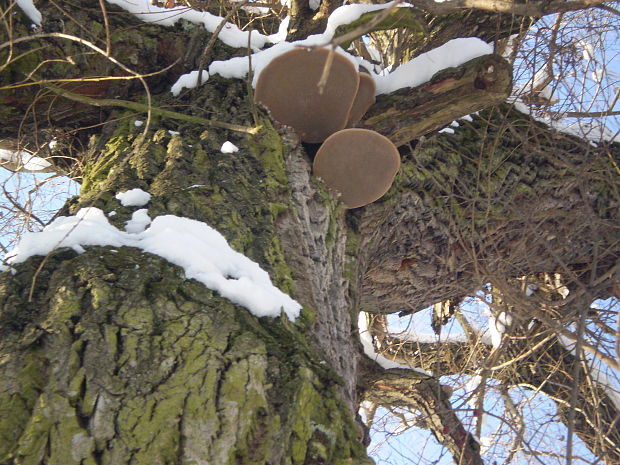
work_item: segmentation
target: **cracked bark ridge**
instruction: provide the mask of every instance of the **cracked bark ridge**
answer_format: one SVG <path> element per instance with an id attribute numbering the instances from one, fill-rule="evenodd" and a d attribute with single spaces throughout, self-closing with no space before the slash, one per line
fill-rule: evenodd
<path id="1" fill-rule="evenodd" d="M 292 270 L 298 299 L 316 312 L 312 329 L 313 338 L 320 352 L 342 377 L 344 397 L 353 411 L 356 409 L 355 388 L 359 355 L 356 343 L 351 337 L 351 304 L 347 290 L 344 270 L 347 231 L 344 219 L 344 209 L 335 201 L 312 179 L 310 162 L 298 142 L 298 137 L 290 130 L 282 129 L 283 139 L 290 149 L 286 158 L 286 168 L 293 208 L 279 216 L 276 226 L 287 260 Z"/>
<path id="2" fill-rule="evenodd" d="M 41 259 L 22 265 L 17 279 L 6 272 L 0 279 L 2 314 L 1 322 L 3 363 L 0 367 L 2 388 L 0 398 L 0 463 L 124 464 L 167 463 L 284 463 L 289 456 L 296 463 L 337 463 L 345 457 L 363 464 L 365 455 L 348 409 L 339 405 L 333 392 L 334 376 L 316 360 L 306 359 L 303 340 L 271 319 L 264 319 L 260 325 L 246 310 L 237 308 L 196 282 L 185 280 L 181 271 L 158 257 L 147 256 L 137 249 L 125 248 L 113 254 L 106 248 L 92 248 L 78 257 L 73 251 L 55 252 L 38 278 L 35 306 L 29 315 L 8 312 L 21 299 L 26 299 L 30 273 Z M 18 291 L 7 303 L 7 288 Z M 355 451 L 346 445 L 352 434 Z"/>

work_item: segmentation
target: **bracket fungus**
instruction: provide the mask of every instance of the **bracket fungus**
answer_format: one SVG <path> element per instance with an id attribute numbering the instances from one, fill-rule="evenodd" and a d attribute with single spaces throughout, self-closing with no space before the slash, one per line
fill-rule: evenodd
<path id="1" fill-rule="evenodd" d="M 325 49 L 309 49 L 297 48 L 278 56 L 263 69 L 256 84 L 255 101 L 268 109 L 272 118 L 281 123 L 292 127 L 304 143 L 323 143 L 318 151 L 313 164 L 313 173 L 322 179 L 329 189 L 340 194 L 340 200 L 349 208 L 357 208 L 369 204 L 384 195 L 390 187 L 400 167 L 400 157 L 397 149 L 391 141 L 377 132 L 365 129 L 343 129 L 357 124 L 375 101 L 375 83 L 371 76 L 358 73 L 354 65 L 343 56 Z M 328 71 L 324 87 L 318 86 L 324 71 Z"/>
<path id="2" fill-rule="evenodd" d="M 319 143 L 335 132 L 345 128 L 349 118 L 349 113 L 357 92 L 359 79 L 358 73 L 354 65 L 347 59 L 338 53 L 334 53 L 326 82 L 321 92 L 318 85 L 331 51 L 324 49 L 311 49 L 297 48 L 284 53 L 273 60 L 261 72 L 257 81 L 255 92 L 255 101 L 266 107 L 274 119 L 283 124 L 293 127 L 303 142 Z"/>
<path id="3" fill-rule="evenodd" d="M 329 188 L 340 193 L 340 200 L 349 208 L 357 208 L 373 202 L 383 196 L 391 186 L 400 166 L 400 156 L 398 150 L 390 140 L 376 132 L 370 130 L 353 128 L 340 131 L 329 137 L 320 147 L 314 160 L 313 169 L 315 175 L 323 180 Z"/>
<path id="4" fill-rule="evenodd" d="M 359 83 L 356 95 L 349 113 L 348 121 L 346 127 L 354 127 L 361 119 L 368 110 L 375 102 L 376 85 L 372 77 L 367 74 L 361 73 L 359 75 Z"/>

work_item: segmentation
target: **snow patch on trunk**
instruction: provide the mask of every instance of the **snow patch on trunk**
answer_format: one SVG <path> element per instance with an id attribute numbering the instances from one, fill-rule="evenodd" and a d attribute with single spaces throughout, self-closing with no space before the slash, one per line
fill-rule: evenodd
<path id="1" fill-rule="evenodd" d="M 122 206 L 144 206 L 150 201 L 151 197 L 149 193 L 142 190 L 143 189 L 136 188 L 120 193 L 116 194 L 115 198 L 119 200 Z"/>
<path id="2" fill-rule="evenodd" d="M 45 255 L 58 247 L 71 247 L 79 253 L 84 251 L 83 246 L 94 246 L 135 247 L 159 256 L 183 268 L 188 279 L 195 279 L 234 303 L 242 306 L 258 317 L 279 317 L 282 311 L 292 320 L 296 319 L 301 309 L 301 305 L 273 285 L 267 272 L 247 257 L 233 250 L 221 234 L 203 222 L 171 215 L 157 216 L 147 229 L 141 232 L 130 233 L 121 231 L 109 223 L 103 211 L 93 207 L 81 209 L 75 216 L 57 218 L 40 232 L 25 235 L 6 261 L 10 264 L 18 264 L 35 255 Z M 138 221 L 146 222 L 147 212 L 143 211 L 138 216 L 134 215 L 130 223 L 137 226 Z"/>
<path id="3" fill-rule="evenodd" d="M 165 26 L 171 26 L 182 19 L 195 24 L 202 24 L 208 32 L 213 33 L 218 27 L 224 18 L 214 15 L 210 13 L 193 10 L 186 7 L 180 7 L 169 9 L 151 5 L 150 0 L 106 0 L 111 4 L 119 6 L 133 14 L 145 22 L 155 23 Z M 248 40 L 249 32 L 240 30 L 236 25 L 227 22 L 218 35 L 218 38 L 227 45 L 236 48 L 244 48 L 248 46 Z M 265 46 L 269 42 L 269 37 L 254 31 L 252 31 L 250 39 L 250 45 L 253 50 L 257 50 Z"/>

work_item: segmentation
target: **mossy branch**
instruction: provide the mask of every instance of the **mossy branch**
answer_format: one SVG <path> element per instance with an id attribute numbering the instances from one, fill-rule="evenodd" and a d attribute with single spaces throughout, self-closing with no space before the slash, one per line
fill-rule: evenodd
<path id="1" fill-rule="evenodd" d="M 249 127 L 207 119 L 197 116 L 189 115 L 146 105 L 142 103 L 116 99 L 98 99 L 78 94 L 57 86 L 47 85 L 46 88 L 55 93 L 69 99 L 77 102 L 99 107 L 121 107 L 141 113 L 146 113 L 150 110 L 152 114 L 167 118 L 186 121 L 211 127 L 216 127 L 253 135 L 259 132 L 260 127 Z"/>
<path id="2" fill-rule="evenodd" d="M 403 145 L 414 139 L 442 128 L 460 117 L 503 102 L 509 95 L 512 83 L 512 70 L 510 64 L 500 56 L 492 54 L 476 58 L 457 67 L 445 69 L 437 73 L 427 82 L 416 87 L 400 89 L 392 93 L 378 96 L 376 104 L 369 110 L 359 127 L 374 130 L 387 137 L 397 146 Z"/>

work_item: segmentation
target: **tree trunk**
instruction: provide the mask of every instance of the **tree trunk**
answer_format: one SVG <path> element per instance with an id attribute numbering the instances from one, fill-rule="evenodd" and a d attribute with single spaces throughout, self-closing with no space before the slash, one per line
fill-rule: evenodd
<path id="1" fill-rule="evenodd" d="M 260 263 L 279 287 L 291 293 L 304 304 L 303 314 L 295 324 L 282 318 L 257 318 L 194 281 L 185 279 L 180 268 L 133 248 L 93 247 L 80 255 L 66 248 L 16 267 L 16 274 L 2 274 L 2 363 L 0 412 L 0 463 L 96 464 L 249 463 L 366 463 L 361 429 L 352 416 L 357 352 L 351 333 L 351 320 L 343 272 L 345 240 L 341 208 L 311 182 L 308 162 L 291 134 L 278 134 L 266 119 L 257 136 L 242 136 L 189 124 L 179 128 L 184 137 L 172 136 L 164 128 L 151 132 L 146 142 L 139 143 L 131 114 L 119 114 L 114 132 L 91 143 L 93 158 L 85 170 L 82 197 L 70 210 L 90 204 L 118 214 L 110 220 L 121 229 L 133 209 L 120 206 L 113 193 L 137 186 L 155 195 L 149 206 L 149 215 L 174 214 L 206 221 L 225 235 L 234 247 Z M 245 90 L 244 85 L 211 84 L 211 96 L 221 91 L 219 106 L 231 110 L 231 100 Z M 219 146 L 230 138 L 241 150 L 233 155 L 220 153 Z"/>
<path id="2" fill-rule="evenodd" d="M 499 57 L 489 56 L 437 76 L 432 86 L 383 97 L 362 127 L 399 135 L 404 164 L 394 188 L 382 201 L 349 213 L 311 172 L 312 147 L 301 145 L 295 133 L 274 123 L 253 103 L 247 82 L 211 76 L 205 85 L 172 98 L 169 82 L 199 65 L 209 36 L 201 26 L 145 24 L 108 4 L 113 34 L 106 34 L 100 2 L 93 0 L 69 7 L 72 21 L 59 22 L 66 14 L 50 2 L 37 2 L 44 13 L 43 35 L 16 44 L 11 54 L 22 57 L 0 74 L 0 116 L 3 121 L 0 137 L 23 138 L 38 148 L 54 135 L 65 152 L 53 159 L 58 171 L 80 173 L 81 197 L 68 202 L 60 214 L 69 215 L 88 205 L 116 214 L 108 220 L 122 231 L 136 208 L 120 206 L 115 193 L 139 187 L 153 196 L 147 207 L 150 216 L 175 215 L 205 222 L 223 234 L 232 246 L 267 270 L 274 284 L 304 306 L 295 323 L 285 318 L 258 318 L 192 279 L 186 279 L 182 268 L 135 248 L 89 247 L 83 253 L 61 248 L 44 257 L 33 257 L 0 276 L 0 464 L 64 465 L 195 464 L 371 464 L 364 447 L 364 428 L 355 420 L 360 391 L 374 383 L 387 391 L 376 397 L 388 402 L 410 394 L 407 404 L 429 409 L 430 428 L 447 443 L 457 463 L 481 463 L 478 444 L 464 430 L 436 379 L 404 385 L 389 372 L 366 377 L 358 373 L 362 356 L 356 326 L 358 309 L 388 313 L 460 296 L 483 282 L 488 274 L 504 275 L 545 270 L 555 263 L 543 244 L 526 256 L 518 246 L 527 239 L 514 234 L 509 216 L 538 194 L 561 200 L 559 208 L 597 206 L 597 247 L 607 255 L 599 261 L 603 274 L 619 254 L 610 224 L 618 217 L 605 194 L 610 180 L 602 178 L 594 191 L 577 191 L 548 180 L 554 174 L 579 177 L 534 156 L 516 135 L 521 123 L 487 115 L 471 123 L 477 131 L 459 133 L 459 140 L 442 135 L 413 140 L 467 113 L 501 101 L 509 90 L 509 68 Z M 583 148 L 586 144 L 563 140 L 555 145 L 573 157 L 570 162 L 596 172 L 618 152 Z M 115 59 L 150 77 L 132 80 L 105 55 L 65 38 L 83 36 L 104 51 L 108 41 Z M 449 31 L 460 18 L 452 15 L 443 31 L 432 30 L 439 43 L 464 30 L 480 29 L 484 15 L 466 15 L 461 29 Z M 553 242 L 561 259 L 571 263 L 592 260 L 593 246 L 564 246 Z M 534 135 L 524 138 L 542 151 L 551 132 L 527 122 Z M 246 54 L 217 43 L 207 54 L 217 60 Z M 389 112 L 397 98 L 408 102 L 397 110 L 406 127 L 389 127 Z M 23 19 L 12 24 L 14 37 L 28 36 L 29 21 Z M 484 157 L 486 147 L 503 140 L 508 150 Z M 577 240 L 584 232 L 565 220 L 567 239 Z M 484 26 L 503 34 L 513 32 L 503 16 L 501 23 Z M 550 216 L 540 229 L 548 234 L 562 218 Z M 219 150 L 226 140 L 240 149 L 231 155 Z M 144 127 L 135 124 L 149 108 L 151 118 Z M 449 110 L 433 112 L 433 97 Z M 481 173 L 488 175 L 480 184 L 467 184 Z M 499 192 L 503 203 L 497 208 L 490 202 Z M 477 263 L 470 249 L 486 251 Z M 504 123 L 496 134 L 491 128 L 498 118 Z M 67 79 L 90 77 L 77 85 Z M 432 112 L 442 116 L 426 122 Z M 100 76 L 124 77 L 101 81 Z M 41 79 L 36 88 L 29 79 Z"/>
<path id="3" fill-rule="evenodd" d="M 182 269 L 157 257 L 132 248 L 90 247 L 81 255 L 65 248 L 44 257 L 34 257 L 0 276 L 0 464 L 266 464 L 369 463 L 363 443 L 363 428 L 354 420 L 357 343 L 351 336 L 352 321 L 344 269 L 346 242 L 343 208 L 310 175 L 310 161 L 293 132 L 277 131 L 266 117 L 256 115 L 245 82 L 212 78 L 204 87 L 175 101 L 190 104 L 187 115 L 198 115 L 261 130 L 252 134 L 160 117 L 156 110 L 148 132 L 133 123 L 146 115 L 129 111 L 101 110 L 47 93 L 37 103 L 48 108 L 53 133 L 69 133 L 73 124 L 98 127 L 71 132 L 84 143 L 78 155 L 83 162 L 81 197 L 68 203 L 61 214 L 71 214 L 88 205 L 116 213 L 109 221 L 122 230 L 136 208 L 120 206 L 115 193 L 138 187 L 153 194 L 148 207 L 151 218 L 168 213 L 206 222 L 224 235 L 232 246 L 267 269 L 274 284 L 303 304 L 302 314 L 294 323 L 285 318 L 257 318 L 193 280 L 186 279 Z M 169 65 L 172 57 L 185 56 L 185 66 L 197 67 L 201 49 L 185 47 L 180 36 L 206 38 L 201 26 L 175 37 L 175 30 L 145 24 L 110 7 L 116 30 L 111 44 L 120 60 L 137 62 L 143 71 Z M 144 90 L 134 81 L 100 81 L 86 87 L 68 87 L 73 96 L 98 99 L 109 97 L 138 101 Z M 37 139 L 43 128 L 17 112 L 20 105 L 32 98 L 27 87 L 4 92 L 5 133 L 15 135 L 23 123 Z M 117 70 L 102 56 L 85 54 L 65 73 L 115 74 Z M 170 74 L 148 79 L 155 108 L 173 100 L 168 89 Z M 91 10 L 75 9 L 74 16 L 100 33 L 97 1 Z M 39 39 L 48 54 L 65 53 L 55 37 Z M 219 149 L 228 139 L 241 149 L 235 154 L 224 154 Z M 216 45 L 214 56 L 231 53 L 225 46 Z M 43 6 L 47 21 L 55 15 L 52 6 Z M 72 22 L 65 33 L 84 33 Z M 49 78 L 63 69 L 46 70 Z M 16 24 L 16 30 L 26 34 L 24 25 Z"/>

